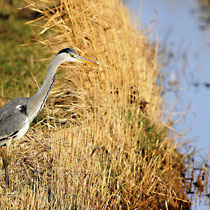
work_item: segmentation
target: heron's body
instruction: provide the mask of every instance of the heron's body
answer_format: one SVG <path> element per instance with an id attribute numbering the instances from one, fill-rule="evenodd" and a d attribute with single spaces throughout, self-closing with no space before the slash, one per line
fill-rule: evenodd
<path id="1" fill-rule="evenodd" d="M 99 65 L 89 60 L 84 58 L 83 58 L 76 53 L 76 51 L 70 48 L 66 48 L 62 50 L 54 57 L 49 66 L 47 74 L 44 82 L 40 89 L 36 93 L 36 94 L 31 97 L 23 97 L 15 99 L 11 101 L 1 108 L 0 109 L 0 146 L 9 145 L 13 142 L 23 137 L 26 133 L 28 129 L 30 124 L 37 115 L 40 112 L 44 105 L 55 80 L 55 75 L 56 71 L 60 64 L 66 61 L 74 62 L 78 62 L 82 63 L 82 62 L 94 65 Z M 7 169 L 5 168 L 5 174 Z"/>
<path id="2" fill-rule="evenodd" d="M 30 121 L 27 111 L 28 103 L 28 98 L 22 97 L 13 100 L 0 109 L 0 146 L 1 146 L 5 145 L 10 138 L 13 138 L 13 141 L 17 140 L 23 137 L 27 131 L 29 127 Z"/>
<path id="3" fill-rule="evenodd" d="M 28 129 L 30 124 L 40 111 L 43 107 L 55 80 L 55 74 L 58 67 L 63 61 L 60 57 L 56 56 L 52 61 L 49 67 L 48 72 L 46 78 L 47 78 L 37 93 L 33 96 L 28 98 L 24 97 L 18 98 L 11 101 L 0 109 L 0 146 L 5 145 L 9 139 L 13 138 L 12 142 L 16 141 L 24 136 Z"/>

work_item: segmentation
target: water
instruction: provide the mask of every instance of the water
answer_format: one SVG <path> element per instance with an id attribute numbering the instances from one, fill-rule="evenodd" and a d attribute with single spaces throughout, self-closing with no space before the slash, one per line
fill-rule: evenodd
<path id="1" fill-rule="evenodd" d="M 193 140 L 189 145 L 196 146 L 197 150 L 197 162 L 206 160 L 210 149 L 210 88 L 210 25 L 208 19 L 204 19 L 206 11 L 202 11 L 200 2 L 195 0 L 147 0 L 125 0 L 133 16 L 134 21 L 140 23 L 140 27 L 144 30 L 146 34 L 151 34 L 151 42 L 158 40 L 160 44 L 160 51 L 164 56 L 163 61 L 167 64 L 162 68 L 165 78 L 164 80 L 165 92 L 164 96 L 167 104 L 167 109 L 177 113 L 172 115 L 173 120 L 177 119 L 181 120 L 174 128 L 179 132 L 184 133 L 187 138 Z M 203 199 L 196 209 L 210 209 L 210 201 L 208 200 L 209 205 L 205 205 Z M 202 8 L 207 11 L 209 9 Z"/>

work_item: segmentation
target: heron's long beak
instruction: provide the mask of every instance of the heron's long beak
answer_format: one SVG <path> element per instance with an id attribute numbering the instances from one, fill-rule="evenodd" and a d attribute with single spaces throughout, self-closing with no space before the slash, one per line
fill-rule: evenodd
<path id="1" fill-rule="evenodd" d="M 78 55 L 77 58 L 78 61 L 82 63 L 90 64 L 93 65 L 98 66 L 100 65 L 88 59 L 82 57 Z"/>

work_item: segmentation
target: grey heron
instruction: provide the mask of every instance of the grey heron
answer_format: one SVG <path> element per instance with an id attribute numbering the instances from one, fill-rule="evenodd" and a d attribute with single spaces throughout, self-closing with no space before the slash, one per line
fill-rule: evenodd
<path id="1" fill-rule="evenodd" d="M 26 133 L 29 128 L 30 124 L 37 115 L 42 109 L 44 105 L 55 80 L 55 76 L 57 68 L 64 62 L 68 61 L 73 62 L 85 63 L 93 65 L 99 65 L 92 61 L 82 57 L 78 55 L 78 53 L 73 49 L 68 47 L 63 49 L 59 52 L 57 54 L 52 60 L 49 65 L 47 74 L 45 80 L 42 85 L 40 89 L 31 97 L 23 97 L 17 98 L 11 101 L 5 105 L 0 109 L 0 146 L 7 146 L 1 150 L 1 156 L 2 156 L 5 173 L 5 181 L 8 187 L 9 183 L 8 166 L 11 158 L 9 154 L 9 150 L 11 143 L 12 143 L 22 138 Z"/>

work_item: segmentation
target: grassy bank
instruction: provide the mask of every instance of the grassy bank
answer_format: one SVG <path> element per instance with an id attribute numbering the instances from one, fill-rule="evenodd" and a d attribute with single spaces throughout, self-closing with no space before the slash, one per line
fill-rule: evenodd
<path id="1" fill-rule="evenodd" d="M 77 50 L 79 54 L 99 63 L 100 67 L 92 67 L 79 64 L 64 64 L 59 70 L 60 74 L 53 89 L 43 113 L 45 120 L 32 128 L 29 132 L 30 139 L 26 138 L 16 144 L 11 150 L 13 157 L 13 162 L 10 167 L 11 188 L 6 190 L 1 174 L 0 193 L 0 203 L 2 208 L 23 209 L 27 208 L 38 209 L 49 208 L 56 209 L 104 209 L 109 208 L 114 209 L 185 208 L 189 207 L 182 188 L 183 157 L 176 151 L 176 147 L 167 136 L 168 132 L 161 122 L 161 88 L 156 85 L 158 70 L 156 59 L 157 49 L 151 49 L 143 35 L 134 26 L 125 7 L 117 0 L 104 1 L 98 0 L 87 1 L 83 0 L 73 1 L 64 0 L 61 4 L 53 1 L 46 3 L 46 1 L 28 1 L 31 9 L 40 13 L 38 20 L 30 22 L 33 28 L 35 38 L 40 41 L 39 52 L 33 51 L 34 56 L 44 57 L 46 52 L 53 56 L 64 47 L 69 46 Z M 43 80 L 47 67 L 45 62 L 42 67 L 37 66 L 40 74 L 36 77 L 39 84 Z M 20 85 L 26 84 L 23 89 L 23 95 L 31 94 L 26 86 L 31 84 L 25 80 Z M 6 88 L 6 94 L 11 95 L 13 91 Z M 6 63 L 5 74 L 8 72 Z M 35 49 L 31 45 L 28 49 Z M 32 93 L 36 88 L 33 86 Z M 14 80 L 13 76 L 10 81 Z"/>

